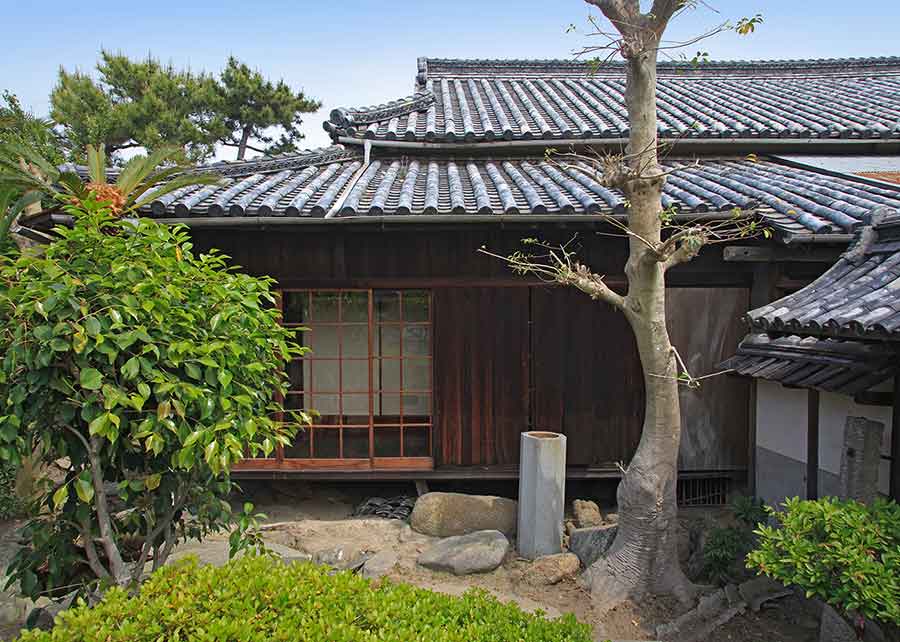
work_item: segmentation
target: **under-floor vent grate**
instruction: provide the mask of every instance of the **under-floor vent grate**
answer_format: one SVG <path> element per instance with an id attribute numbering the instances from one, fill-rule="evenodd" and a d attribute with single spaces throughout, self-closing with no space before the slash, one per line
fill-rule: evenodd
<path id="1" fill-rule="evenodd" d="M 731 479 L 723 477 L 706 478 L 698 477 L 696 478 L 683 478 L 678 480 L 677 487 L 677 500 L 679 506 L 719 506 L 727 504 Z"/>

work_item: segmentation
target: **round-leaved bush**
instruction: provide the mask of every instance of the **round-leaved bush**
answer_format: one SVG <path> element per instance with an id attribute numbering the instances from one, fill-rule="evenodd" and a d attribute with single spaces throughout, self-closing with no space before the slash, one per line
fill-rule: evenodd
<path id="1" fill-rule="evenodd" d="M 40 252 L 28 252 L 0 263 L 0 343 L 4 350 L 0 367 L 0 458 L 13 462 L 26 455 L 63 469 L 63 474 L 46 493 L 47 510 L 24 530 L 28 543 L 13 561 L 12 574 L 26 594 L 36 595 L 91 576 L 122 584 L 139 579 L 145 562 L 159 566 L 180 538 L 199 537 L 228 523 L 228 470 L 240 457 L 266 455 L 291 439 L 297 425 L 283 420 L 278 395 L 286 390 L 285 362 L 302 354 L 291 331 L 280 326 L 270 280 L 243 274 L 229 267 L 223 254 L 194 252 L 185 227 L 172 227 L 149 220 L 115 220 L 104 204 L 89 200 L 68 211 L 75 216 L 74 227 L 58 229 L 59 238 Z"/>
<path id="2" fill-rule="evenodd" d="M 756 549 L 747 555 L 747 566 L 787 584 L 793 584 L 805 590 L 807 596 L 822 599 L 845 613 L 855 612 L 881 622 L 900 625 L 900 504 L 878 498 L 870 506 L 851 500 L 844 501 L 829 497 L 813 501 L 804 501 L 797 498 L 787 499 L 782 510 L 768 509 L 777 526 L 761 526 L 756 532 L 758 539 Z"/>

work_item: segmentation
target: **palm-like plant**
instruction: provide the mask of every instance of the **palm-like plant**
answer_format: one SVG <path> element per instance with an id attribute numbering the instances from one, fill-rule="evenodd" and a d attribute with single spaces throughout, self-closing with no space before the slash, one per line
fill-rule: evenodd
<path id="1" fill-rule="evenodd" d="M 181 152 L 175 148 L 161 148 L 129 161 L 118 175 L 114 183 L 108 183 L 106 171 L 106 155 L 102 147 L 88 146 L 86 152 L 88 181 L 84 182 L 76 171 L 60 170 L 27 145 L 8 142 L 0 144 L 0 193 L 9 195 L 0 204 L 0 239 L 5 238 L 15 221 L 25 210 L 46 199 L 51 199 L 63 203 L 79 203 L 87 199 L 108 203 L 111 211 L 120 216 L 134 213 L 154 199 L 187 186 L 217 183 L 221 177 L 209 172 L 199 172 L 180 162 Z M 15 194 L 22 194 L 21 198 L 15 199 Z"/>
<path id="2" fill-rule="evenodd" d="M 74 199 L 82 200 L 87 197 L 107 202 L 114 213 L 121 215 L 136 211 L 154 199 L 187 186 L 216 183 L 221 179 L 217 175 L 206 172 L 198 173 L 192 167 L 181 164 L 178 159 L 182 156 L 181 150 L 174 148 L 160 148 L 144 156 L 135 157 L 126 164 L 113 183 L 107 182 L 106 167 L 106 156 L 102 146 L 98 148 L 89 145 L 86 152 L 89 182 L 73 181 L 70 176 L 60 176 L 60 183 Z"/>

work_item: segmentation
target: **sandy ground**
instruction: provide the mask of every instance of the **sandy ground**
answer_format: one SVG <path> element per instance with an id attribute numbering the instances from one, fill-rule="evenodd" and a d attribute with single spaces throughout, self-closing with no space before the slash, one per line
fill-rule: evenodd
<path id="1" fill-rule="evenodd" d="M 414 532 L 404 522 L 374 518 L 350 519 L 353 509 L 366 495 L 365 489 L 346 487 L 315 488 L 287 486 L 267 488 L 253 497 L 257 510 L 267 515 L 265 537 L 274 550 L 287 559 L 316 554 L 351 559 L 386 550 L 396 552 L 398 563 L 387 578 L 456 596 L 471 588 L 482 588 L 503 601 L 513 601 L 529 612 L 540 610 L 552 618 L 568 612 L 593 627 L 596 639 L 653 640 L 656 626 L 677 616 L 681 611 L 679 606 L 667 600 L 648 600 L 638 605 L 627 603 L 601 617 L 594 608 L 589 593 L 571 579 L 550 587 L 534 587 L 519 581 L 528 564 L 511 552 L 497 570 L 491 573 L 461 577 L 431 571 L 418 566 L 414 560 L 435 540 Z M 715 639 L 737 642 L 814 642 L 816 638 L 815 620 L 807 614 L 799 601 L 789 599 L 762 613 L 739 616 L 716 633 Z M 228 560 L 227 536 L 211 537 L 202 543 L 192 542 L 179 546 L 173 557 L 195 555 L 204 563 L 222 564 Z M 13 524 L 0 524 L 0 562 L 6 563 L 14 549 Z M 18 626 L 0 628 L 0 640 L 13 639 Z M 378 494 L 386 497 L 396 490 L 388 488 Z"/>

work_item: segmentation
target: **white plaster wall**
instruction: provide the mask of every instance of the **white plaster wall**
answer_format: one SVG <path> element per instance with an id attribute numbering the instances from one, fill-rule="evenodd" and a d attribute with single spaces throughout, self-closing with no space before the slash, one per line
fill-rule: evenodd
<path id="1" fill-rule="evenodd" d="M 807 390 L 787 388 L 778 383 L 757 379 L 757 447 L 761 447 L 801 462 L 806 462 L 807 436 L 807 415 L 808 395 Z"/>
<path id="2" fill-rule="evenodd" d="M 885 425 L 882 441 L 881 453 L 887 456 L 890 452 L 892 433 L 892 409 L 888 407 L 856 404 L 851 397 L 832 393 L 821 393 L 819 408 L 820 415 L 819 438 L 819 467 L 836 475 L 840 475 L 840 470 L 845 422 L 848 416 L 857 416 L 880 422 Z M 882 459 L 879 478 L 879 490 L 886 494 L 889 489 L 890 462 Z"/>

